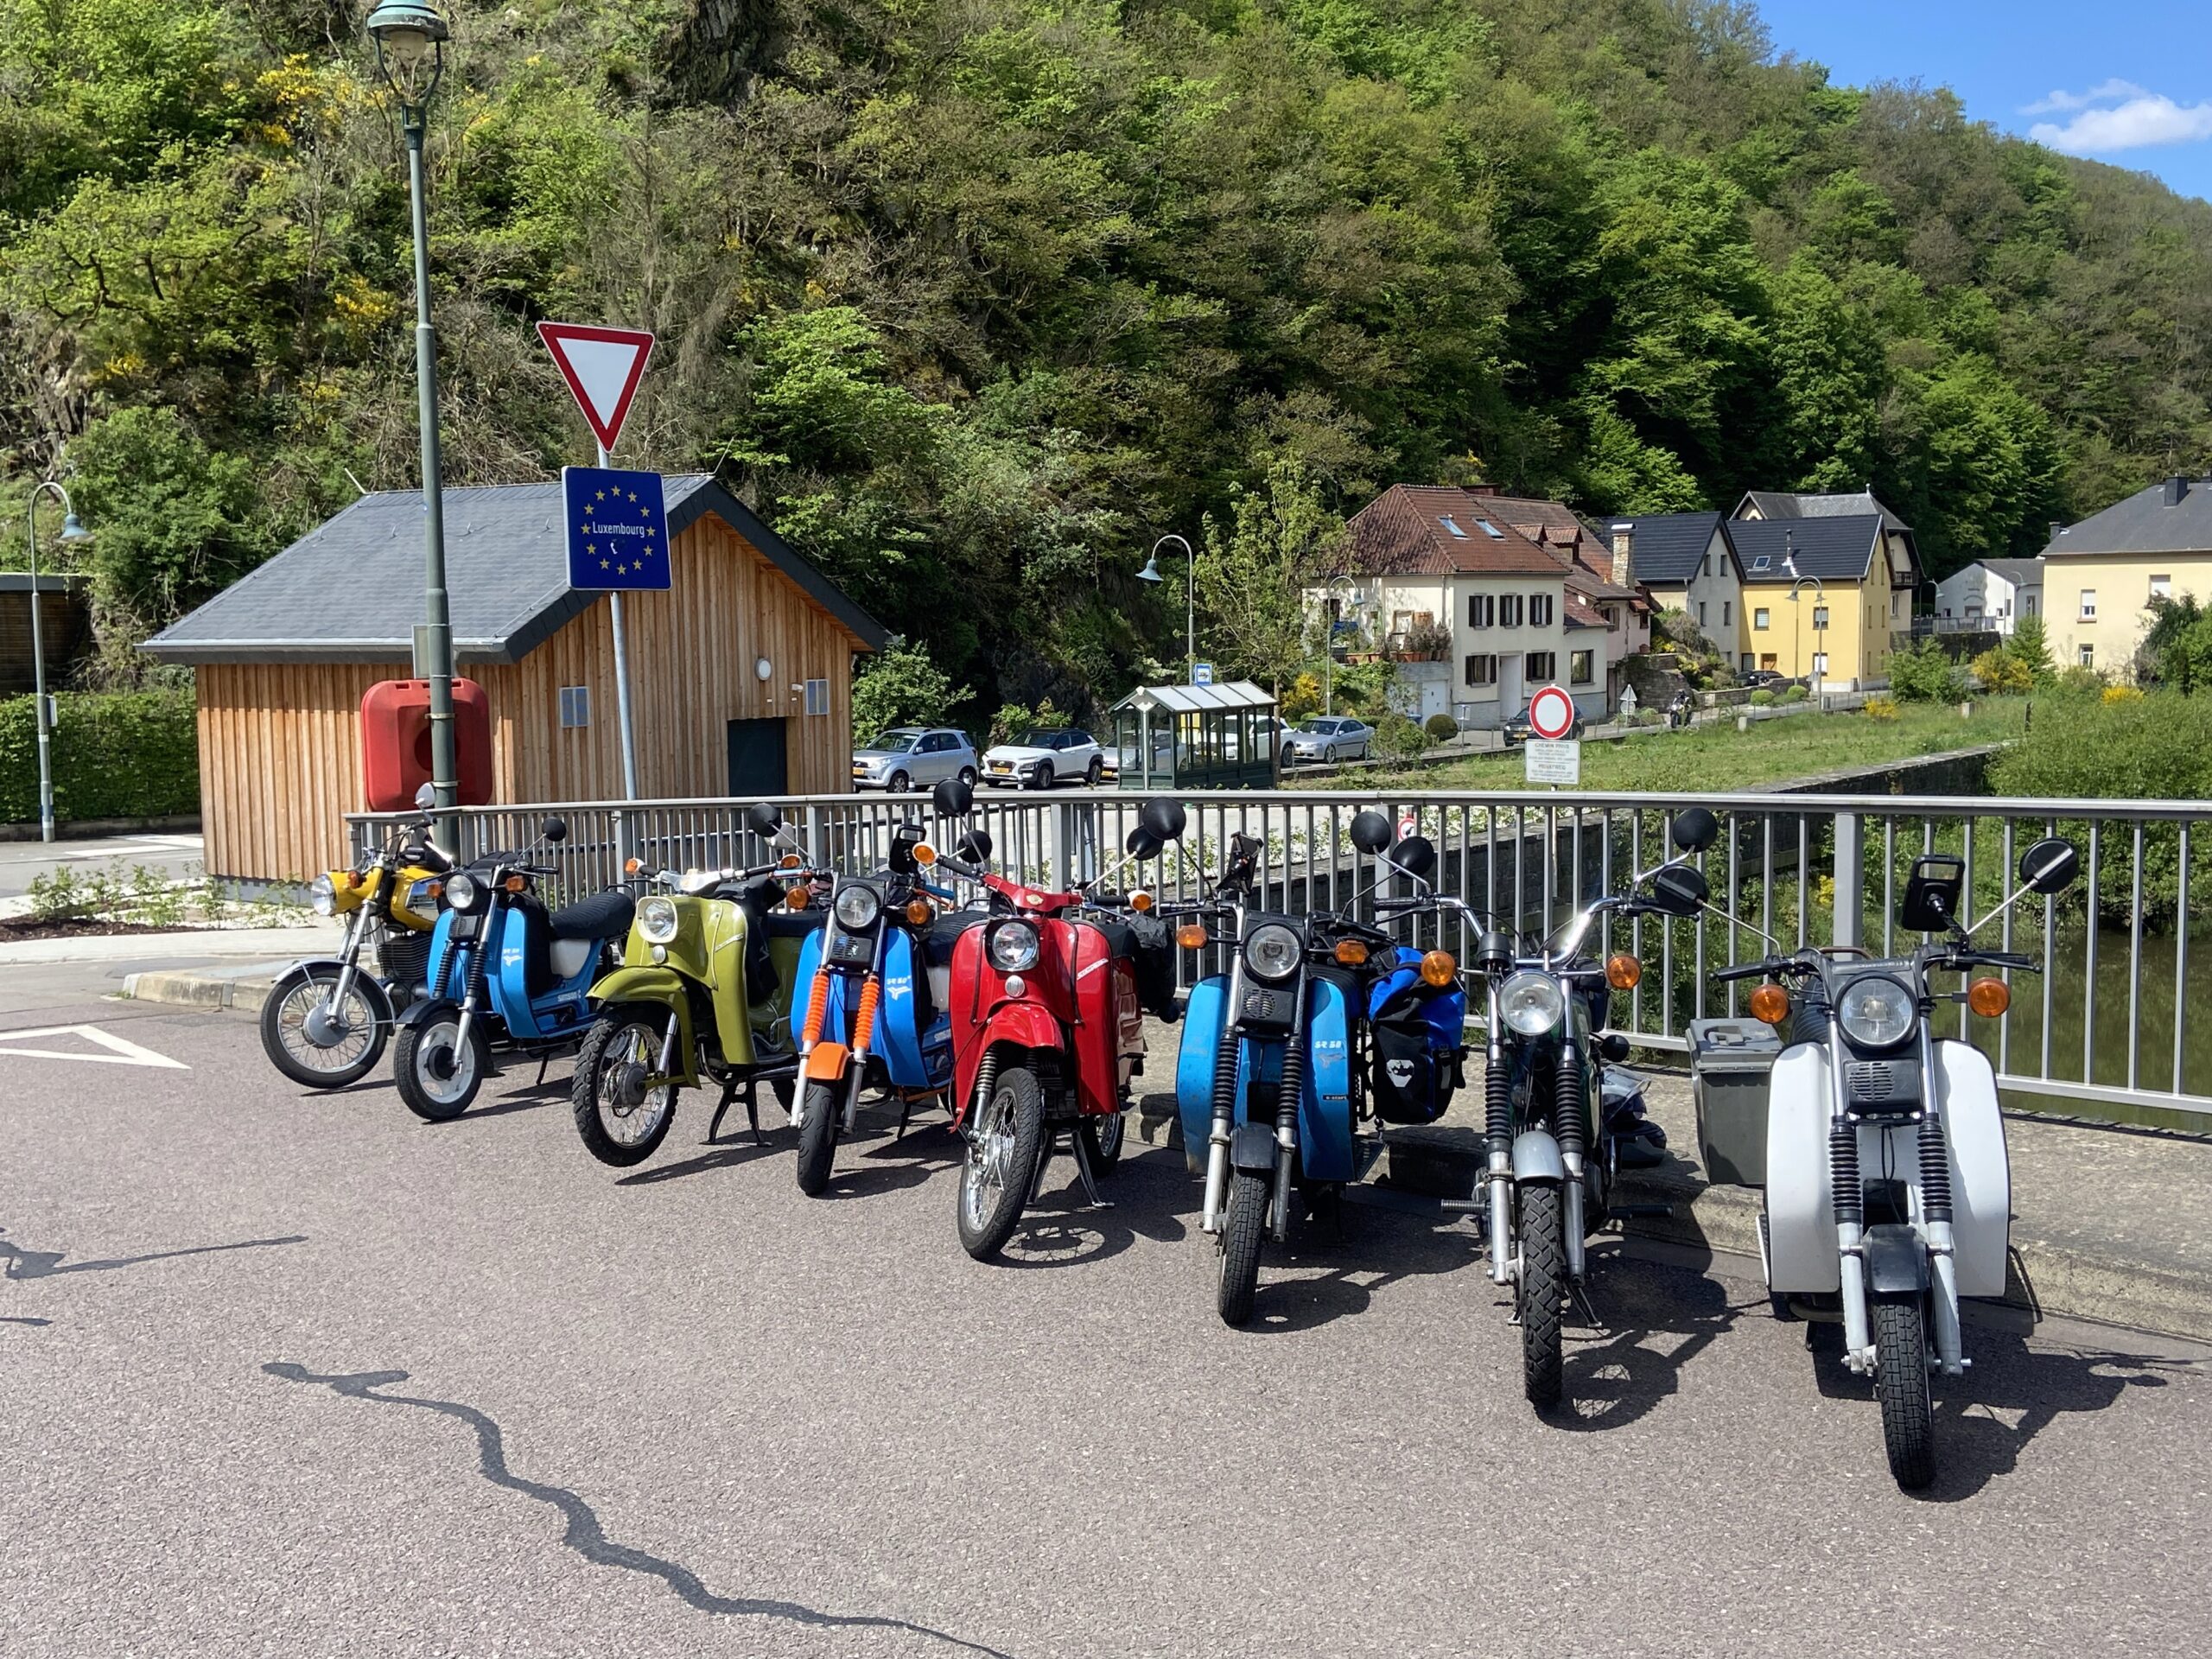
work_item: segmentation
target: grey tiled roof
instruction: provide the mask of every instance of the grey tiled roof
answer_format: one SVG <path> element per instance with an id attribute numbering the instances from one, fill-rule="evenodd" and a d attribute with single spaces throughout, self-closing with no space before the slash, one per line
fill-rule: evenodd
<path id="1" fill-rule="evenodd" d="M 411 653 L 414 628 L 423 618 L 424 545 L 422 497 L 418 491 L 367 494 L 140 647 L 155 658 L 175 662 L 405 661 Z M 448 488 L 443 494 L 448 588 L 456 662 L 516 663 L 602 595 L 569 588 L 560 482 Z M 721 518 L 869 647 L 880 646 L 886 632 L 708 474 L 670 474 L 665 479 L 667 533 L 673 539 L 709 511 Z"/>
<path id="2" fill-rule="evenodd" d="M 2016 586 L 2024 584 L 2033 585 L 2041 583 L 2044 569 L 2044 562 L 2039 558 L 1986 558 L 1974 562 L 1986 570 Z"/>
<path id="3" fill-rule="evenodd" d="M 1715 528 L 1724 528 L 1726 521 L 1716 512 L 1617 518 L 1605 522 L 1607 529 L 1620 523 L 1632 525 L 1631 576 L 1637 582 L 1667 587 L 1685 584 L 1696 575 L 1711 543 Z"/>
<path id="4" fill-rule="evenodd" d="M 2212 551 L 2212 480 L 2185 480 L 2180 500 L 2173 506 L 2164 505 L 2170 485 L 2163 480 L 2057 533 L 2044 552 L 2049 559 L 2089 553 Z"/>
<path id="5" fill-rule="evenodd" d="M 1794 520 L 1736 520 L 1729 526 L 1745 582 L 1767 583 L 1789 581 L 1784 558 L 1794 551 L 1794 565 L 1798 575 L 1839 582 L 1865 581 L 1883 529 L 1883 519 L 1871 515 L 1851 518 L 1823 518 Z"/>
<path id="6" fill-rule="evenodd" d="M 1823 494 L 1780 492 L 1747 491 L 1734 515 L 1741 519 L 1745 505 L 1755 505 L 1764 518 L 1808 518 L 1879 515 L 1890 529 L 1908 531 L 1911 529 L 1867 491 Z"/>

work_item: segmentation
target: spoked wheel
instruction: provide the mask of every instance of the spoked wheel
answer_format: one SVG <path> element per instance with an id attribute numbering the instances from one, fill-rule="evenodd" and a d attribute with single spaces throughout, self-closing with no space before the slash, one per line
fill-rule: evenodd
<path id="1" fill-rule="evenodd" d="M 1125 1140 L 1126 1114 L 1116 1113 L 1109 1116 L 1087 1116 L 1079 1121 L 1077 1131 L 1083 1138 L 1085 1153 L 1094 1173 L 1103 1178 L 1116 1169 Z"/>
<path id="2" fill-rule="evenodd" d="M 1551 1183 L 1534 1183 L 1519 1188 L 1518 1199 L 1521 1266 L 1516 1285 L 1516 1311 L 1522 1330 L 1525 1396 L 1540 1411 L 1548 1410 L 1559 1403 L 1563 1388 L 1562 1320 L 1567 1278 L 1563 1211 L 1560 1187 Z"/>
<path id="3" fill-rule="evenodd" d="M 305 1087 L 324 1089 L 345 1087 L 368 1075 L 383 1056 L 394 1014 L 382 984 L 357 970 L 345 996 L 334 1007 L 331 1000 L 341 972 L 335 964 L 322 963 L 297 969 L 274 986 L 261 1007 L 260 1031 L 265 1054 L 283 1076 Z"/>
<path id="4" fill-rule="evenodd" d="M 645 1080 L 656 1068 L 668 1018 L 663 1010 L 633 1007 L 605 1012 L 587 1033 L 575 1069 L 571 1095 L 572 1111 L 578 1132 L 587 1149 L 602 1162 L 620 1168 L 635 1165 L 651 1155 L 664 1141 L 674 1119 L 677 1089 L 671 1084 L 646 1088 Z"/>
<path id="5" fill-rule="evenodd" d="M 1026 1066 L 1008 1067 L 999 1074 L 991 1098 L 982 1103 L 960 1176 L 957 1201 L 957 1224 L 961 1243 L 970 1256 L 980 1261 L 995 1258 L 1012 1235 L 1027 1203 L 1043 1142 L 1043 1091 L 1035 1073 Z"/>
<path id="6" fill-rule="evenodd" d="M 464 1114 L 478 1093 L 488 1065 L 488 1045 L 481 1018 L 472 1022 L 467 1044 L 460 1042 L 461 1009 L 448 1002 L 437 1004 L 425 1016 L 403 1027 L 394 1045 L 394 1078 L 403 1101 L 418 1117 L 435 1122 L 449 1121 Z"/>
<path id="7" fill-rule="evenodd" d="M 1230 1184 L 1228 1211 L 1217 1236 L 1220 1253 L 1217 1310 L 1225 1324 L 1238 1327 L 1250 1320 L 1255 1298 L 1257 1275 L 1268 1206 L 1268 1184 L 1265 1177 L 1255 1172 L 1236 1171 Z"/>
<path id="8" fill-rule="evenodd" d="M 826 1082 L 807 1082 L 803 1091 L 797 1173 L 798 1188 L 806 1196 L 818 1196 L 826 1189 L 831 1171 L 839 1130 L 841 1103 L 836 1086 Z"/>
<path id="9" fill-rule="evenodd" d="M 1924 1318 L 1921 1302 L 1916 1300 L 1878 1301 L 1873 1306 L 1873 1335 L 1876 1346 L 1876 1389 L 1881 1408 L 1885 1449 L 1891 1472 L 1900 1488 L 1910 1491 L 1926 1487 L 1935 1477 L 1932 1407 L 1929 1378 Z"/>

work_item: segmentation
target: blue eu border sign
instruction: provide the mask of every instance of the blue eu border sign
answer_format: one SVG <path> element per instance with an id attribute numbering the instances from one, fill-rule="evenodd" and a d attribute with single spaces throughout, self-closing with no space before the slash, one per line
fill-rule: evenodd
<path id="1" fill-rule="evenodd" d="M 658 473 L 568 466 L 563 474 L 569 581 L 572 588 L 607 590 L 667 590 L 672 586 L 662 477 Z"/>

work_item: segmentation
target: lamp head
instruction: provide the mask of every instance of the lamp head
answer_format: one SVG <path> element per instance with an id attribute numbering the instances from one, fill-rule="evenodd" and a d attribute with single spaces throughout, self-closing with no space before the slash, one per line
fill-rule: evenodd
<path id="1" fill-rule="evenodd" d="M 376 48 L 379 70 L 404 105 L 416 107 L 427 100 L 442 69 L 442 44 L 450 38 L 450 28 L 436 9 L 418 0 L 381 0 L 365 22 Z"/>
<path id="2" fill-rule="evenodd" d="M 64 543 L 80 543 L 92 540 L 92 533 L 83 524 L 79 517 L 73 510 L 66 513 L 59 538 Z"/>
<path id="3" fill-rule="evenodd" d="M 1164 581 L 1157 568 L 1157 556 L 1155 553 L 1147 561 L 1144 568 L 1138 574 L 1139 580 L 1154 583 L 1159 583 Z"/>

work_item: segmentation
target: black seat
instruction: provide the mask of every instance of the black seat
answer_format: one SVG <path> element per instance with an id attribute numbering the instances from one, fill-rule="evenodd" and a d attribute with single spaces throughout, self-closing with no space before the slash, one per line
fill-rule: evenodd
<path id="1" fill-rule="evenodd" d="M 920 941 L 925 966 L 938 967 L 950 964 L 957 943 L 961 934 L 987 919 L 987 912 L 980 911 L 962 911 L 938 916 Z"/>
<path id="2" fill-rule="evenodd" d="M 550 913 L 547 930 L 550 939 L 604 940 L 626 935 L 632 924 L 635 902 L 628 893 L 611 889 Z"/>

